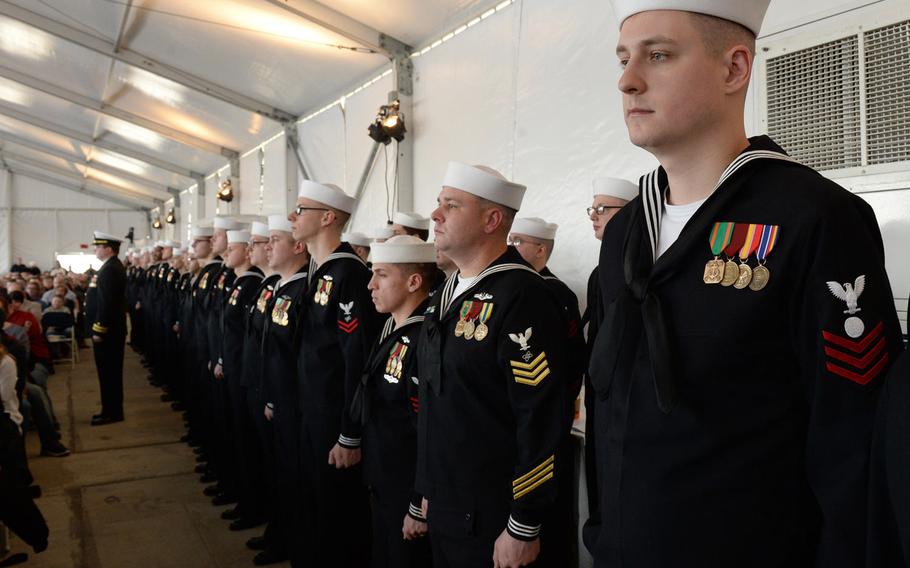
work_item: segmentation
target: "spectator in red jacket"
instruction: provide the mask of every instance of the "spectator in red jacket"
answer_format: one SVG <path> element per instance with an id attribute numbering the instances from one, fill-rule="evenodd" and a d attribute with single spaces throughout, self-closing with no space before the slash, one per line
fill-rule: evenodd
<path id="1" fill-rule="evenodd" d="M 22 305 L 25 299 L 24 292 L 17 290 L 10 292 L 10 312 L 7 317 L 7 321 L 13 324 L 21 326 L 27 330 L 33 362 L 45 365 L 48 369 L 52 369 L 50 352 L 47 344 L 41 332 L 40 324 L 31 313 L 22 309 Z"/>

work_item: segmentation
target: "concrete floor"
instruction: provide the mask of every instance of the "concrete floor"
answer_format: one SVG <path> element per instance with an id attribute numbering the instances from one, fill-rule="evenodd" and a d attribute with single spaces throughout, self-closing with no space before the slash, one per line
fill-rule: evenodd
<path id="1" fill-rule="evenodd" d="M 251 567 L 254 554 L 243 545 L 248 538 L 261 534 L 262 528 L 232 533 L 219 514 L 228 507 L 212 507 L 193 471 L 196 459 L 188 446 L 178 441 L 184 432 L 181 415 L 159 400 L 161 391 L 149 385 L 137 356 L 128 347 L 124 367 L 125 422 L 97 427 L 90 426 L 90 417 L 99 410 L 99 392 L 91 350 L 81 350 L 82 361 L 72 370 L 68 364 L 59 364 L 57 374 L 51 377 L 49 388 L 61 426 L 62 441 L 73 453 L 65 458 L 39 457 L 40 446 L 35 432 L 27 434 L 29 463 L 37 483 L 42 486 L 43 496 L 37 502 L 50 528 L 49 550 L 35 556 L 17 537 L 11 537 L 12 552 L 30 552 L 29 567 L 116 568 Z"/>

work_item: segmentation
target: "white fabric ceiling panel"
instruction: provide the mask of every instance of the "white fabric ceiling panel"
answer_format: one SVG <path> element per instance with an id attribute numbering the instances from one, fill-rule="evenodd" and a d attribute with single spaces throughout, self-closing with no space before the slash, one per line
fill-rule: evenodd
<path id="1" fill-rule="evenodd" d="M 260 151 L 255 151 L 241 158 L 240 165 L 240 184 L 239 191 L 235 190 L 234 200 L 239 200 L 239 212 L 243 215 L 258 215 L 261 213 L 260 208 L 260 175 L 261 171 L 260 162 Z"/>
<path id="2" fill-rule="evenodd" d="M 515 118 L 515 87 L 516 45 L 519 21 L 517 5 L 513 5 L 415 60 L 415 92 L 413 102 L 413 127 L 409 126 L 414 145 L 414 170 L 415 210 L 425 215 L 434 209 L 448 161 L 453 160 L 473 164 L 482 163 L 498 169 L 510 178 L 513 153 L 513 130 Z"/>
<path id="3" fill-rule="evenodd" d="M 112 73 L 109 102 L 117 107 L 158 122 L 207 141 L 238 150 L 243 150 L 256 144 L 279 129 L 277 124 L 261 115 L 241 109 L 143 70 L 117 62 Z"/>
<path id="4" fill-rule="evenodd" d="M 177 174 L 160 169 L 131 158 L 83 144 L 79 144 L 80 153 L 86 156 L 91 161 L 96 161 L 106 165 L 146 179 L 151 183 L 180 189 L 187 185 L 187 179 Z"/>
<path id="5" fill-rule="evenodd" d="M 118 0 L 114 1 L 82 0 L 65 0 L 65 2 L 47 2 L 32 0 L 8 0 L 12 3 L 52 19 L 61 17 L 61 7 L 65 10 L 66 15 L 65 22 L 69 25 L 94 35 L 111 39 L 116 37 L 122 17 L 125 2 Z"/>
<path id="6" fill-rule="evenodd" d="M 53 266 L 54 254 L 56 247 L 56 233 L 57 227 L 55 211 L 13 210 L 11 225 L 13 237 L 11 245 L 13 258 L 22 258 L 24 262 L 35 261 L 42 267 L 48 267 Z"/>
<path id="7" fill-rule="evenodd" d="M 2 56 L 3 65 L 58 85 L 87 96 L 98 97 L 105 84 L 109 58 L 78 46 L 11 19 L 0 16 L 0 52 Z M 40 3 L 30 0 L 21 0 L 17 3 L 31 10 Z M 56 17 L 68 24 L 72 24 L 57 13 Z"/>
<path id="8" fill-rule="evenodd" d="M 163 0 L 155 3 L 156 12 L 146 12 L 144 23 L 130 39 L 130 48 L 154 59 L 167 62 L 236 91 L 294 113 L 301 113 L 323 102 L 351 83 L 351 78 L 363 76 L 384 63 L 383 56 L 327 47 L 323 44 L 357 46 L 353 42 L 316 26 L 282 9 L 257 0 L 222 0 L 218 2 L 186 2 L 182 0 Z M 162 10 L 197 19 L 163 15 Z M 221 24 L 200 24 L 200 19 Z M 137 5 L 136 14 L 143 12 L 142 5 Z M 217 60 L 211 57 L 212 52 L 218 54 Z"/>
<path id="9" fill-rule="evenodd" d="M 72 104 L 55 97 L 22 86 L 14 82 L 0 77 L 0 104 L 42 120 L 51 122 L 56 126 L 76 131 L 88 135 L 92 135 L 98 115 L 93 111 Z M 4 114 L 4 109 L 0 109 L 0 114 Z"/>
<path id="10" fill-rule="evenodd" d="M 78 209 L 117 209 L 124 207 L 118 204 L 61 186 L 50 184 L 40 180 L 29 177 L 29 170 L 17 170 L 13 178 L 13 208 Z M 60 182 L 73 185 L 73 181 L 62 178 Z M 55 175 L 44 172 L 38 172 L 56 179 Z M 98 191 L 103 193 L 103 189 Z"/>
<path id="11" fill-rule="evenodd" d="M 274 140 L 265 146 L 264 165 L 264 178 L 263 207 L 261 213 L 264 215 L 286 213 L 291 202 L 296 199 L 296 192 L 291 192 L 288 186 L 287 173 L 287 160 L 294 157 L 289 155 L 286 146 L 286 140 L 283 136 Z"/>
<path id="12" fill-rule="evenodd" d="M 103 118 L 102 122 L 103 140 L 140 152 L 160 158 L 169 162 L 200 173 L 206 173 L 224 165 L 226 159 L 187 146 L 140 127 L 115 119 Z"/>

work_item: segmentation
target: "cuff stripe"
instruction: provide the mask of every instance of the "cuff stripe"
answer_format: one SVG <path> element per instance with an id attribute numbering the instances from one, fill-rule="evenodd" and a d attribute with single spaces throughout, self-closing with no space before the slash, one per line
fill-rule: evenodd
<path id="1" fill-rule="evenodd" d="M 339 435 L 338 442 L 343 445 L 355 447 L 359 447 L 361 444 L 361 438 L 353 438 L 347 437 L 343 435 Z"/>
<path id="2" fill-rule="evenodd" d="M 425 521 L 425 517 L 424 517 L 420 508 L 415 506 L 414 504 L 409 504 L 409 515 L 416 519 Z"/>
<path id="3" fill-rule="evenodd" d="M 508 522 L 508 530 L 518 536 L 530 539 L 538 538 L 541 529 L 541 525 L 532 526 L 519 523 L 510 516 Z"/>

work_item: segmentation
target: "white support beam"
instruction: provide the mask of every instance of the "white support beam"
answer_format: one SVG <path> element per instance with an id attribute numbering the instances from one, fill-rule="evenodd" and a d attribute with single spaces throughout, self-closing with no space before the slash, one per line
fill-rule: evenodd
<path id="1" fill-rule="evenodd" d="M 15 168 L 11 171 L 16 175 L 30 178 L 72 191 L 89 195 L 138 211 L 146 211 L 155 206 L 154 203 L 133 200 L 129 198 L 123 199 L 105 192 L 93 190 L 85 185 L 75 184 L 60 180 L 29 169 L 21 168 Z"/>
<path id="2" fill-rule="evenodd" d="M 111 42 L 16 5 L 6 0 L 0 0 L 0 14 L 18 21 L 82 47 L 124 63 L 141 69 L 225 102 L 282 123 L 295 121 L 295 116 L 291 113 L 184 71 L 157 61 Z"/>
<path id="3" fill-rule="evenodd" d="M 12 224 L 12 193 L 13 175 L 11 170 L 7 169 L 0 169 L 0 203 L 0 217 L 3 221 L 2 226 L 3 243 L 0 246 L 0 270 L 5 272 L 12 264 L 13 259 L 12 254 L 12 241 L 13 237 Z"/>
<path id="4" fill-rule="evenodd" d="M 57 125 L 51 122 L 20 111 L 5 104 L 0 104 L 0 114 L 65 137 L 88 144 L 144 162 L 152 166 L 192 179 L 198 173 L 179 165 L 133 149 L 101 139 L 95 139 L 89 135 Z"/>
<path id="5" fill-rule="evenodd" d="M 108 174 L 127 179 L 160 192 L 168 192 L 169 187 L 151 182 L 147 178 L 106 164 L 99 161 L 88 160 L 83 157 L 41 144 L 35 141 L 0 131 L 0 143 L 13 143 L 41 153 L 63 159 L 75 164 L 91 168 Z"/>
<path id="6" fill-rule="evenodd" d="M 378 53 L 383 54 L 391 58 L 395 57 L 396 46 L 407 47 L 404 43 L 365 24 L 314 0 L 264 0 L 270 4 L 285 10 L 299 17 L 351 40 Z"/>
<path id="7" fill-rule="evenodd" d="M 68 90 L 21 72 L 0 65 L 0 76 L 33 89 L 61 99 L 78 106 L 89 109 L 104 115 L 134 124 L 138 126 L 180 143 L 209 153 L 230 158 L 239 155 L 238 151 L 210 142 L 168 126 L 105 103 Z"/>
<path id="8" fill-rule="evenodd" d="M 79 182 L 84 185 L 90 184 L 123 198 L 133 200 L 144 203 L 152 203 L 157 204 L 164 201 L 153 196 L 142 194 L 141 195 L 119 186 L 105 182 L 84 177 L 78 173 L 59 168 L 46 163 L 39 160 L 35 160 L 24 156 L 3 152 L 4 157 L 13 169 L 18 165 L 44 172 L 52 173 Z"/>

